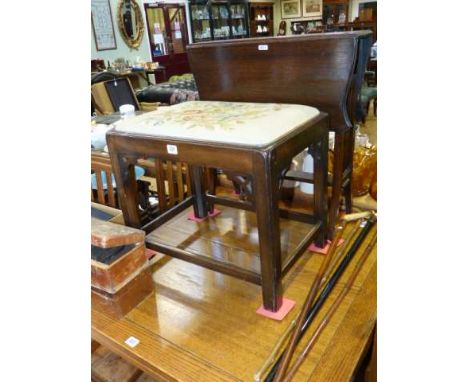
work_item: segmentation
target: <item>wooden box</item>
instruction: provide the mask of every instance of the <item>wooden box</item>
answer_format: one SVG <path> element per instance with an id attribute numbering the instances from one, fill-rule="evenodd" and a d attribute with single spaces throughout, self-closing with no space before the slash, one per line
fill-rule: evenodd
<path id="1" fill-rule="evenodd" d="M 94 308 L 98 309 L 104 313 L 114 316 L 118 318 L 122 317 L 135 307 L 149 295 L 153 290 L 153 283 L 151 270 L 147 267 L 140 273 L 121 288 L 117 293 L 111 294 L 91 288 L 91 302 Z"/>
<path id="2" fill-rule="evenodd" d="M 144 243 L 140 243 L 121 256 L 115 261 L 109 264 L 102 263 L 91 259 L 91 283 L 92 287 L 99 289 L 108 293 L 116 293 L 127 283 L 131 280 L 143 270 L 147 264 L 147 259 L 145 255 L 145 247 Z"/>
<path id="3" fill-rule="evenodd" d="M 94 289 L 111 294 L 115 294 L 147 267 L 147 261 L 144 242 L 145 235 L 144 231 L 92 218 L 91 237 L 91 284 Z"/>

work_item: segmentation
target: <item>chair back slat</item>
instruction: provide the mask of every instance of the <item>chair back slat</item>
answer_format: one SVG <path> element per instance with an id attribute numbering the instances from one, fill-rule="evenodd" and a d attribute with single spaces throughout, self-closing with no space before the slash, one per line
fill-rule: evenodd
<path id="1" fill-rule="evenodd" d="M 172 161 L 167 160 L 169 161 L 166 161 L 166 175 L 168 184 L 168 188 L 169 198 L 168 203 L 169 207 L 175 206 L 174 205 L 176 201 L 174 187 L 173 165 Z"/>
<path id="2" fill-rule="evenodd" d="M 96 184 L 96 190 L 91 189 L 91 200 L 100 204 L 106 205 L 115 208 L 119 207 L 116 194 L 116 191 L 112 185 L 112 171 L 110 158 L 105 154 L 92 152 L 91 157 L 91 169 L 95 176 Z M 104 187 L 104 182 L 106 183 L 106 187 Z"/>
<path id="3" fill-rule="evenodd" d="M 113 185 L 111 171 L 109 165 L 109 167 L 105 169 L 106 178 L 108 201 L 108 205 L 110 205 L 112 207 L 116 207 L 114 191 L 113 190 Z"/>
<path id="4" fill-rule="evenodd" d="M 176 170 L 177 186 L 177 190 L 178 202 L 182 202 L 184 198 L 184 193 L 185 193 L 183 180 L 182 163 L 180 162 L 176 162 Z"/>
<path id="5" fill-rule="evenodd" d="M 167 210 L 167 205 L 165 185 L 165 173 L 163 164 L 161 159 L 155 159 L 156 181 L 156 185 L 158 196 L 159 205 L 160 213 L 161 213 Z"/>
<path id="6" fill-rule="evenodd" d="M 186 181 L 187 193 L 188 196 L 192 195 L 191 184 L 191 180 L 189 168 L 188 164 L 186 164 L 185 169 L 185 177 Z"/>
<path id="7" fill-rule="evenodd" d="M 104 191 L 103 184 L 102 174 L 100 170 L 97 170 L 95 173 L 97 187 L 98 199 L 98 203 L 101 204 L 106 204 Z"/>

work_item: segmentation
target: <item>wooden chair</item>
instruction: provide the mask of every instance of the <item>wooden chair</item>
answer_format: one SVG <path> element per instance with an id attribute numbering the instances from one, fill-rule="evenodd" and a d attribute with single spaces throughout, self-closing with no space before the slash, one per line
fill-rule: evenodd
<path id="1" fill-rule="evenodd" d="M 139 178 L 137 184 L 137 195 L 142 221 L 149 220 L 163 213 L 186 198 L 191 195 L 191 190 L 189 173 L 186 165 L 180 162 L 175 162 L 167 160 L 156 160 L 140 159 L 136 163 L 145 169 L 145 175 Z M 91 152 L 91 169 L 96 181 L 97 187 L 91 189 L 91 201 L 111 207 L 120 208 L 116 188 L 106 186 L 112 183 L 111 176 L 112 170 L 110 157 L 107 153 L 101 152 Z M 165 194 L 163 198 L 160 197 L 161 193 Z"/>
<path id="2" fill-rule="evenodd" d="M 153 159 L 141 159 L 136 162 L 141 166 L 145 168 L 145 176 L 140 178 L 138 187 L 139 187 L 138 193 L 139 203 L 142 208 L 149 212 L 141 217 L 143 221 L 151 219 L 165 212 L 191 195 L 190 177 L 188 169 L 185 163 L 167 160 Z M 162 193 L 166 196 L 163 198 L 159 197 Z"/>
<path id="3" fill-rule="evenodd" d="M 330 130 L 335 132 L 335 149 L 333 178 L 331 183 L 332 189 L 329 212 L 329 239 L 333 236 L 342 194 L 345 198 L 346 211 L 351 213 L 352 205 L 351 193 L 352 163 L 354 144 L 354 126 L 356 105 L 372 40 L 372 33 L 368 31 L 313 34 L 295 36 L 269 37 L 193 44 L 188 47 L 188 57 L 199 90 L 200 100 L 291 103 L 309 105 L 330 114 Z M 288 179 L 306 182 L 313 182 L 310 176 L 304 175 L 300 177 L 290 175 Z"/>
<path id="4" fill-rule="evenodd" d="M 94 175 L 96 182 L 96 188 L 91 187 L 91 201 L 111 207 L 118 208 L 119 204 L 116 190 L 112 187 L 108 187 L 108 185 L 112 185 L 112 175 L 111 162 L 109 157 L 106 153 L 92 152 L 91 155 L 91 170 Z"/>

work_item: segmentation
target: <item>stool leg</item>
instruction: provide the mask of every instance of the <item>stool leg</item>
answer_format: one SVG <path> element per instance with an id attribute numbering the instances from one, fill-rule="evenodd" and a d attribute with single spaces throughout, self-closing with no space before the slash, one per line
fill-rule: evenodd
<path id="1" fill-rule="evenodd" d="M 279 175 L 276 170 L 272 170 L 271 162 L 272 160 L 269 155 L 265 157 L 259 153 L 254 158 L 254 172 L 253 181 L 259 239 L 261 270 L 263 304 L 265 308 L 271 311 L 277 311 L 281 306 L 282 289 L 281 282 L 281 253 L 278 204 L 279 192 Z"/>
<path id="2" fill-rule="evenodd" d="M 207 208 L 206 198 L 203 179 L 203 168 L 199 166 L 189 166 L 190 175 L 192 186 L 192 192 L 194 196 L 193 204 L 195 217 L 200 218 L 204 218 L 208 215 Z"/>
<path id="3" fill-rule="evenodd" d="M 325 245 L 328 227 L 327 204 L 327 185 L 328 163 L 328 133 L 321 141 L 311 146 L 314 159 L 314 213 L 321 222 L 321 226 L 315 242 L 317 246 L 322 247 Z"/>
<path id="4" fill-rule="evenodd" d="M 341 193 L 342 189 L 345 154 L 345 132 L 336 132 L 335 136 L 334 159 L 333 172 L 332 195 L 330 203 L 329 216 L 328 239 L 332 239 L 334 235 L 334 231 L 339 212 Z"/>
<path id="5" fill-rule="evenodd" d="M 215 168 L 206 168 L 206 172 L 207 188 L 209 194 L 214 195 L 216 194 L 217 171 L 217 169 Z M 209 202 L 208 203 L 208 209 L 210 213 L 212 213 L 214 209 L 214 204 Z"/>

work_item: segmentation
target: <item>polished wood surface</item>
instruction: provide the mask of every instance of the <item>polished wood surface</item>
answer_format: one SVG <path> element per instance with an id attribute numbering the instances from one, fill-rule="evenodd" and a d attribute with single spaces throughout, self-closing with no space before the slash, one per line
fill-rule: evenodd
<path id="1" fill-rule="evenodd" d="M 259 286 L 176 259 L 164 257 L 152 266 L 155 291 L 120 320 L 104 313 L 96 306 L 92 306 L 92 338 L 160 381 L 250 381 L 270 353 L 275 343 L 298 312 L 323 259 L 321 255 L 305 253 L 283 279 L 284 296 L 298 302 L 283 321 L 279 322 L 258 315 L 254 312 L 262 304 L 262 294 Z M 344 382 L 352 379 L 369 346 L 376 321 L 376 249 L 374 248 L 358 275 L 354 284 L 292 381 Z M 312 331 L 343 288 L 357 260 L 372 236 L 371 232 L 311 326 Z M 132 349 L 124 343 L 129 336 L 137 337 L 141 343 Z M 352 227 L 348 227 L 344 235 L 345 239 Z M 301 341 L 298 346 L 303 347 L 305 342 Z"/>
<path id="2" fill-rule="evenodd" d="M 257 220 L 253 212 L 217 205 L 217 209 L 221 211 L 220 215 L 199 223 L 187 219 L 191 208 L 186 209 L 162 226 L 147 235 L 146 241 L 149 246 L 153 243 L 166 245 L 170 247 L 185 250 L 199 256 L 209 257 L 214 260 L 249 270 L 249 271 L 260 275 L 260 259 Z M 317 230 L 320 226 L 286 219 L 280 219 L 281 249 L 282 264 L 286 264 L 309 231 L 315 227 Z"/>

